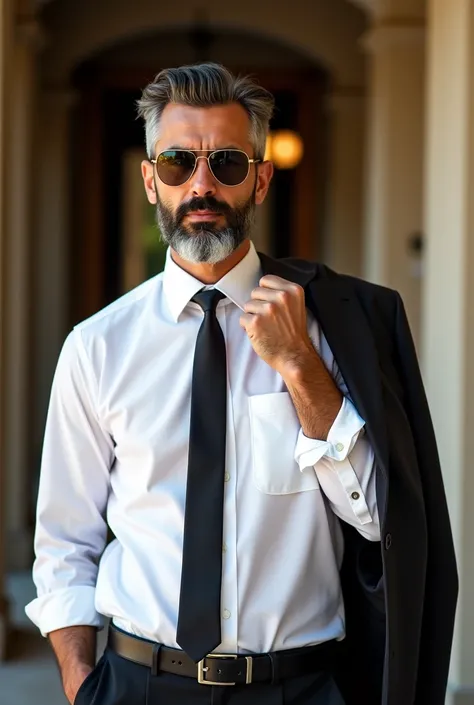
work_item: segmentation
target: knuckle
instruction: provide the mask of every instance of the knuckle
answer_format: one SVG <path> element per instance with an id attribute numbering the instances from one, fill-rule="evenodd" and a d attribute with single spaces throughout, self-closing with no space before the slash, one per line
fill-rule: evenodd
<path id="1" fill-rule="evenodd" d="M 296 283 L 292 283 L 291 286 L 291 291 L 295 294 L 300 295 L 303 293 L 303 289 L 300 285 Z"/>

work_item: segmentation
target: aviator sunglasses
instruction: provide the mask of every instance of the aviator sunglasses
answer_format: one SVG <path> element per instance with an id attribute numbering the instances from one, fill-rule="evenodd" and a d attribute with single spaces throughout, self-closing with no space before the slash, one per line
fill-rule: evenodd
<path id="1" fill-rule="evenodd" d="M 207 160 L 209 168 L 215 179 L 225 186 L 233 187 L 242 184 L 246 179 L 250 170 L 250 164 L 262 162 L 262 159 L 251 159 L 244 151 L 236 149 L 199 150 L 197 151 L 210 152 L 207 156 L 197 156 L 194 151 L 183 149 L 170 149 L 162 152 L 150 162 L 156 165 L 157 175 L 163 183 L 169 186 L 180 186 L 187 182 L 194 174 L 199 159 Z"/>

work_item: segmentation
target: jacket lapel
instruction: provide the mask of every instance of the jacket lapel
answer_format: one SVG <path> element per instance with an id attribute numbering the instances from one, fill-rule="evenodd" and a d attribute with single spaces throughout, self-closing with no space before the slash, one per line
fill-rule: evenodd
<path id="1" fill-rule="evenodd" d="M 387 478 L 388 475 L 388 447 L 379 362 L 373 334 L 365 314 L 349 281 L 336 275 L 332 277 L 317 277 L 317 265 L 299 260 L 297 266 L 281 260 L 276 260 L 260 254 L 263 274 L 273 274 L 297 283 L 305 288 L 306 304 L 321 326 L 348 388 L 351 397 L 359 413 L 366 422 L 366 429 L 379 466 Z"/>

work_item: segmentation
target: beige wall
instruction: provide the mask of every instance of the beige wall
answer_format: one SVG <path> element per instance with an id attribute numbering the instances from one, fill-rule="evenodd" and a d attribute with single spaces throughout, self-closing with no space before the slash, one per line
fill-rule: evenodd
<path id="1" fill-rule="evenodd" d="M 365 253 L 363 274 L 366 278 L 398 290 L 402 295 L 416 344 L 420 335 L 420 281 L 413 252 L 410 247 L 411 237 L 423 231 L 423 183 L 425 88 L 425 37 L 424 22 L 416 17 L 402 19 L 396 17 L 381 23 L 375 19 L 373 26 L 363 41 L 369 56 L 368 147 L 366 169 Z"/>
<path id="2" fill-rule="evenodd" d="M 326 106 L 329 124 L 328 167 L 326 175 L 327 187 L 327 202 L 325 224 L 324 261 L 336 271 L 362 277 L 364 205 L 364 161 L 367 120 L 366 109 L 367 98 L 361 91 L 347 90 L 340 88 L 327 96 Z"/>
<path id="3" fill-rule="evenodd" d="M 449 705 L 474 705 L 474 515 L 471 502 L 474 492 L 474 475 L 472 464 L 474 453 L 474 238 L 474 2 L 470 0 L 431 0 L 429 4 L 430 30 L 428 92 L 427 153 L 425 172 L 426 192 L 425 218 L 428 240 L 424 299 L 423 368 L 436 431 L 453 526 L 460 576 L 460 597 L 450 680 Z"/>

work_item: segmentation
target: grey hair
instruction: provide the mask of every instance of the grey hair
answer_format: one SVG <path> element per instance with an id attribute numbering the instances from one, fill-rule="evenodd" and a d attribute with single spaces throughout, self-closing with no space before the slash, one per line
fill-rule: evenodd
<path id="1" fill-rule="evenodd" d="M 165 69 L 158 73 L 153 82 L 149 83 L 143 91 L 141 99 L 137 101 L 138 115 L 145 120 L 146 146 L 149 159 L 153 158 L 155 146 L 158 139 L 161 115 L 167 104 L 175 103 L 198 107 L 208 107 L 238 102 L 246 111 L 250 120 L 250 133 L 249 138 L 255 153 L 255 158 L 263 159 L 270 121 L 274 108 L 274 99 L 271 93 L 259 85 L 249 76 L 235 76 L 222 65 L 210 62 Z"/>

